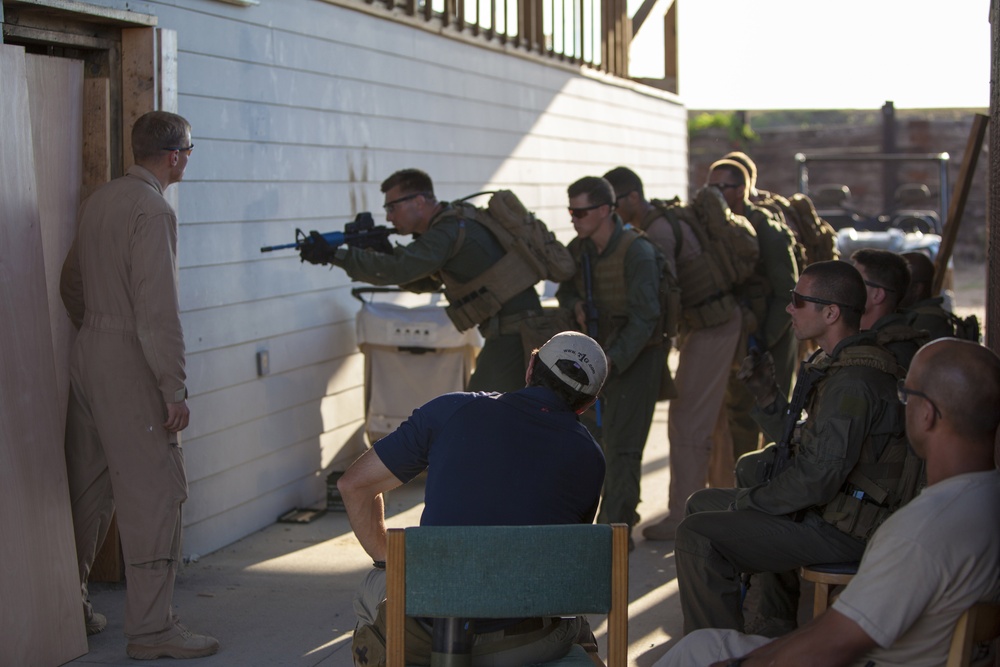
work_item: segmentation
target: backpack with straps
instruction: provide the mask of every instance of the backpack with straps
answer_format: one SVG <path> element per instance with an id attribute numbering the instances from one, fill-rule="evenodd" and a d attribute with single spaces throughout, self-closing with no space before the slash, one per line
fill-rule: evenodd
<path id="1" fill-rule="evenodd" d="M 678 197 L 668 201 L 655 200 L 651 201 L 672 225 L 676 236 L 681 237 L 676 220 L 681 219 L 687 223 L 697 238 L 703 253 L 708 253 L 712 260 L 715 288 L 727 292 L 753 275 L 759 256 L 759 248 L 755 230 L 745 217 L 733 214 L 721 193 L 716 187 L 706 186 L 698 191 L 692 204 L 683 204 Z"/>
<path id="2" fill-rule="evenodd" d="M 485 271 L 466 283 L 460 283 L 442 272 L 442 277 L 450 305 L 446 308 L 446 312 L 461 332 L 481 323 L 496 314 L 509 299 L 542 280 L 561 282 L 573 277 L 576 267 L 573 257 L 541 220 L 528 210 L 509 189 L 476 193 L 454 202 L 439 216 L 438 220 L 453 217 L 476 221 L 485 227 L 504 249 L 505 255 Z M 485 208 L 472 205 L 466 201 L 481 194 L 492 194 Z M 462 228 L 452 252 L 453 256 L 461 248 L 465 234 Z"/>
<path id="3" fill-rule="evenodd" d="M 525 259 L 538 277 L 535 281 L 546 280 L 561 282 L 570 279 L 575 274 L 575 264 L 569 252 L 541 220 L 525 207 L 516 195 L 509 189 L 476 193 L 453 202 L 453 206 L 485 226 L 497 239 L 507 252 L 515 251 Z M 467 203 L 469 199 L 482 194 L 492 194 L 485 208 L 475 207 Z"/>
<path id="4" fill-rule="evenodd" d="M 797 193 L 788 198 L 765 191 L 759 191 L 763 198 L 757 205 L 782 214 L 786 223 L 793 233 L 801 249 L 798 252 L 799 269 L 816 262 L 839 259 L 840 254 L 836 244 L 837 233 L 831 225 L 819 216 L 810 198 L 805 194 Z"/>
<path id="5" fill-rule="evenodd" d="M 692 227 L 702 244 L 702 248 L 714 256 L 728 286 L 734 287 L 741 284 L 754 275 L 759 256 L 759 247 L 756 232 L 746 217 L 732 213 L 720 190 L 711 186 L 705 186 L 698 191 L 691 206 L 696 216 L 696 222 Z"/>
<path id="6" fill-rule="evenodd" d="M 979 322 L 977 316 L 973 314 L 963 318 L 949 312 L 949 318 L 955 329 L 955 337 L 961 339 L 979 343 L 981 342 L 981 331 Z"/>

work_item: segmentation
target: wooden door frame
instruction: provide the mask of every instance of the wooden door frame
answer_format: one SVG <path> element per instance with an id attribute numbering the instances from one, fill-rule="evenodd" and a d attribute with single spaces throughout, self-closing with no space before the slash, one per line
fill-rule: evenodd
<path id="1" fill-rule="evenodd" d="M 20 45 L 34 53 L 84 60 L 83 128 L 81 201 L 103 184 L 123 174 L 132 163 L 130 129 L 138 117 L 150 110 L 178 111 L 177 74 L 177 35 L 175 31 L 157 28 L 157 16 L 105 8 L 81 2 L 62 0 L 1 0 L 0 5 L 0 43 Z M 116 523 L 113 524 L 91 572 L 91 581 L 121 581 L 124 574 Z M 167 199 L 177 209 L 176 188 Z"/>

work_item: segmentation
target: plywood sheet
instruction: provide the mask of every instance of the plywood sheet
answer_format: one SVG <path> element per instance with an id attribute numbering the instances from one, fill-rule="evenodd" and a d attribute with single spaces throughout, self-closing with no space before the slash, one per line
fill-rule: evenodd
<path id="1" fill-rule="evenodd" d="M 0 300 L 5 315 L 0 322 L 0 404 L 4 413 L 0 423 L 0 536 L 0 587 L 4 598 L 0 613 L 5 640 L 0 643 L 0 665 L 61 664 L 87 652 L 63 453 L 62 416 L 59 412 L 40 227 L 24 49 L 0 44 L 0 127 L 24 129 L 7 133 L 0 156 Z"/>
<path id="2" fill-rule="evenodd" d="M 38 207 L 49 315 L 52 335 L 57 391 L 59 395 L 58 414 L 65 415 L 69 386 L 69 355 L 75 336 L 75 330 L 62 304 L 59 292 L 59 281 L 62 265 L 76 232 L 76 215 L 79 202 L 82 176 L 82 137 L 83 61 L 36 55 L 26 55 L 26 67 L 28 98 L 32 125 L 31 130 L 38 198 Z"/>

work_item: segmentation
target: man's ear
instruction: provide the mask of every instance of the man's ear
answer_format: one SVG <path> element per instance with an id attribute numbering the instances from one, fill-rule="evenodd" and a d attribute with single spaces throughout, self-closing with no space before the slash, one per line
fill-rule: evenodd
<path id="1" fill-rule="evenodd" d="M 595 404 L 599 397 L 595 396 L 587 403 L 583 406 L 577 409 L 575 412 L 578 416 L 582 414 L 592 406 Z"/>
<path id="2" fill-rule="evenodd" d="M 537 358 L 537 353 L 532 353 L 525 374 L 525 386 L 529 385 L 532 375 L 535 362 Z"/>

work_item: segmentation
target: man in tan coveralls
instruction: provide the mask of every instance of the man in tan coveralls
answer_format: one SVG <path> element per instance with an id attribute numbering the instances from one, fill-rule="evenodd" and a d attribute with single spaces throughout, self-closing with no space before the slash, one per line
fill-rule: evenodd
<path id="1" fill-rule="evenodd" d="M 181 506 L 188 493 L 179 434 L 188 424 L 184 342 L 179 313 L 177 277 L 177 217 L 162 193 L 171 184 L 181 181 L 192 150 L 190 123 L 176 114 L 158 111 L 140 116 L 132 130 L 134 164 L 125 175 L 100 188 L 81 206 L 78 234 L 64 264 L 61 279 L 62 301 L 79 332 L 71 358 L 71 387 L 67 419 L 66 456 L 87 634 L 99 633 L 107 624 L 104 616 L 94 612 L 87 598 L 87 580 L 98 546 L 102 543 L 116 507 L 127 578 L 124 630 L 129 640 L 127 654 L 137 659 L 204 657 L 218 651 L 215 638 L 190 633 L 172 613 L 172 594 L 181 552 Z"/>

